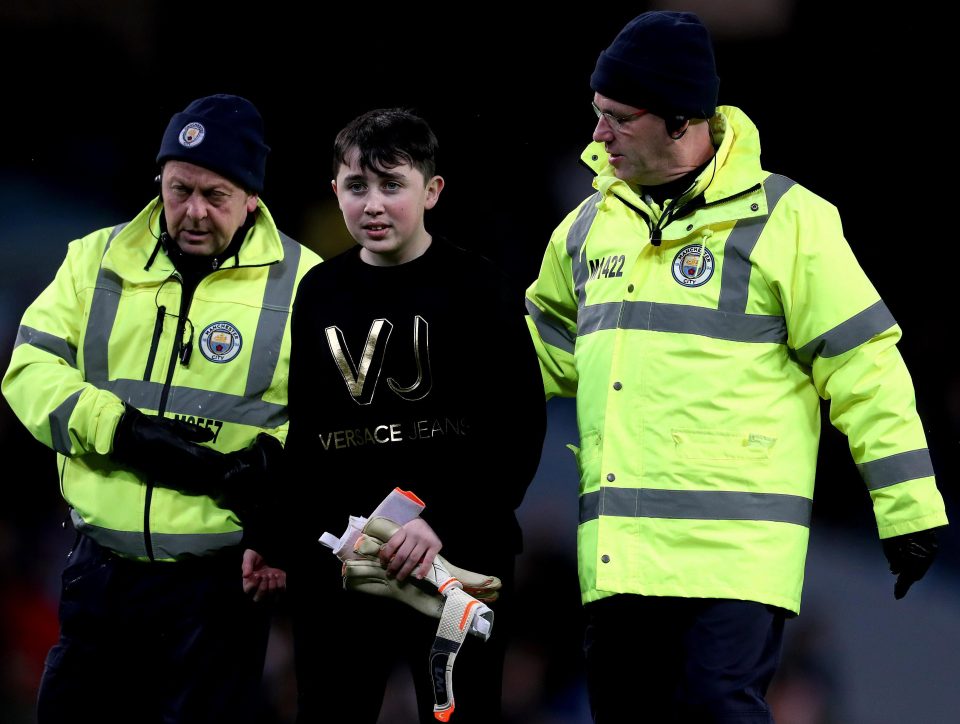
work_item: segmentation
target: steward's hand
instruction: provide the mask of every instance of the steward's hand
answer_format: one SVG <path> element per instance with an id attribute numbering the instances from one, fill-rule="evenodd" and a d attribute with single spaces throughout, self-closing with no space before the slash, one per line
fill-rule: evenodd
<path id="1" fill-rule="evenodd" d="M 125 410 L 115 431 L 111 456 L 115 461 L 144 475 L 157 484 L 194 494 L 206 492 L 191 483 L 208 480 L 221 463 L 222 454 L 198 444 L 212 440 L 213 432 L 207 428 L 182 421 L 162 417 L 145 415 L 136 408 L 125 403 Z"/>
<path id="2" fill-rule="evenodd" d="M 260 433 L 252 443 L 246 448 L 223 455 L 223 468 L 220 474 L 220 495 L 216 496 L 224 506 L 236 512 L 241 519 L 246 518 L 260 507 L 271 475 L 277 472 L 282 461 L 283 448 L 279 440 L 265 433 Z"/>
<path id="3" fill-rule="evenodd" d="M 903 598 L 913 583 L 921 579 L 934 561 L 939 547 L 936 534 L 933 529 L 930 529 L 884 539 L 881 541 L 884 553 L 890 565 L 890 572 L 898 576 L 894 588 L 894 595 L 897 600 Z"/>
<path id="4" fill-rule="evenodd" d="M 208 495 L 236 513 L 243 521 L 259 506 L 263 496 L 263 488 L 271 472 L 280 464 L 283 451 L 281 443 L 271 436 L 261 432 L 247 448 L 224 454 L 199 444 L 211 440 L 214 434 L 209 429 L 173 419 L 145 415 L 131 405 L 125 405 L 125 411 L 116 429 L 111 456 L 115 461 L 140 473 L 156 484 L 192 495 Z"/>

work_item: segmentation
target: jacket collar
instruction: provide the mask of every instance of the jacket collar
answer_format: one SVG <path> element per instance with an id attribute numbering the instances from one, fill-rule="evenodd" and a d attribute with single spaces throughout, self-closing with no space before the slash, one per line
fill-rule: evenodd
<path id="1" fill-rule="evenodd" d="M 144 283 L 165 279 L 175 272 L 175 266 L 162 245 L 157 249 L 162 230 L 160 220 L 163 207 L 159 197 L 153 200 L 128 224 L 113 238 L 103 257 L 102 265 L 118 274 L 122 278 L 134 283 Z M 269 265 L 281 261 L 285 253 L 274 221 L 263 201 L 259 200 L 255 221 L 241 244 L 239 255 L 239 265 L 244 267 Z M 224 269 L 237 265 L 238 256 L 231 256 L 225 262 Z M 155 259 L 149 262 L 156 249 Z"/>
<path id="2" fill-rule="evenodd" d="M 743 193 L 760 183 L 765 175 L 760 164 L 760 146 L 758 130 L 751 120 L 738 108 L 731 106 L 719 106 L 715 115 L 709 122 L 714 145 L 718 146 L 714 163 L 709 163 L 697 179 L 691 197 L 703 193 L 707 204 Z M 604 195 L 614 194 L 628 201 L 635 206 L 646 207 L 639 195 L 625 182 L 616 177 L 602 142 L 591 142 L 581 155 L 581 159 L 596 175 L 593 186 Z"/>

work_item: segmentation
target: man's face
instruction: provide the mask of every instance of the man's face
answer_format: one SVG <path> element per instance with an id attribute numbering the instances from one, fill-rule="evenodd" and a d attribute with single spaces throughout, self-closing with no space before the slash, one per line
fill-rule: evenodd
<path id="1" fill-rule="evenodd" d="M 604 114 L 598 120 L 592 140 L 604 143 L 616 176 L 630 184 L 642 186 L 662 184 L 671 178 L 667 172 L 672 171 L 676 160 L 673 154 L 675 144 L 666 132 L 662 117 L 648 112 L 630 117 L 643 109 L 623 104 L 595 92 L 594 103 Z M 607 113 L 624 120 L 618 124 L 607 117 Z"/>
<path id="2" fill-rule="evenodd" d="M 348 156 L 349 163 L 342 163 L 332 185 L 350 235 L 364 248 L 360 256 L 368 263 L 379 265 L 401 264 L 420 255 L 431 240 L 424 227 L 424 212 L 435 205 L 444 182 L 439 175 L 427 180 L 419 170 L 408 164 L 402 164 L 389 169 L 361 169 L 359 162 L 359 153 L 354 149 Z"/>
<path id="3" fill-rule="evenodd" d="M 256 209 L 258 198 L 256 194 L 250 194 L 232 182 L 214 172 L 187 162 L 171 160 L 164 164 L 162 175 L 162 197 L 168 233 L 173 238 L 184 253 L 193 255 L 210 256 L 218 254 L 226 249 L 238 228 L 243 224 L 248 214 Z"/>

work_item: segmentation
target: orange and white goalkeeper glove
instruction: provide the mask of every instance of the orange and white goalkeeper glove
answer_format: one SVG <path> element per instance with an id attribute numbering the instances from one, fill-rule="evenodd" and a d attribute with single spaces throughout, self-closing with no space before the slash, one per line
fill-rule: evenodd
<path id="1" fill-rule="evenodd" d="M 492 631 L 493 613 L 485 604 L 496 601 L 502 584 L 498 577 L 480 574 L 453 565 L 439 554 L 420 580 L 411 576 L 402 581 L 387 575 L 378 557 L 380 548 L 400 527 L 396 522 L 380 516 L 369 519 L 355 542 L 353 552 L 360 558 L 349 558 L 343 562 L 343 580 L 345 589 L 394 598 L 434 618 L 442 618 L 447 596 L 454 587 L 460 589 L 478 602 L 481 606 L 472 608 L 469 623 L 469 632 L 486 640 Z"/>
<path id="2" fill-rule="evenodd" d="M 395 488 L 368 518 L 350 516 L 348 528 L 340 538 L 325 532 L 319 541 L 334 551 L 342 563 L 343 588 L 396 599 L 431 617 L 440 619 L 430 656 L 430 670 L 435 696 L 434 717 L 443 722 L 449 721 L 455 709 L 452 681 L 454 661 L 468 632 L 486 641 L 492 633 L 494 613 L 486 604 L 497 600 L 502 583 L 497 577 L 479 574 L 453 565 L 439 554 L 427 571 L 422 571 L 423 577 L 408 576 L 403 582 L 389 575 L 379 559 L 380 549 L 402 525 L 418 517 L 425 505 L 411 492 Z"/>

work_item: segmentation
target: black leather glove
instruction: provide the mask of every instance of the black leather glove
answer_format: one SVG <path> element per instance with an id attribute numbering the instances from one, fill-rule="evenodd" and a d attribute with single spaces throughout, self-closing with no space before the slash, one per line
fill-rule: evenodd
<path id="1" fill-rule="evenodd" d="M 231 509 L 243 520 L 259 507 L 263 498 L 262 491 L 269 474 L 280 464 L 283 448 L 276 438 L 261 432 L 247 448 L 224 454 L 198 444 L 212 439 L 213 433 L 209 429 L 182 421 L 145 415 L 134 407 L 127 405 L 115 432 L 112 456 L 114 460 L 141 473 L 155 484 L 193 495 L 203 494 L 214 498 L 221 506 Z"/>
<path id="2" fill-rule="evenodd" d="M 881 541 L 884 553 L 890 565 L 890 572 L 899 576 L 895 582 L 894 595 L 897 600 L 903 598 L 913 583 L 921 579 L 927 571 L 935 558 L 938 550 L 937 536 L 933 529 L 929 529 L 884 539 Z"/>
<path id="3" fill-rule="evenodd" d="M 175 419 L 146 415 L 131 405 L 125 403 L 125 410 L 116 428 L 111 456 L 116 462 L 139 472 L 156 484 L 193 494 L 208 493 L 209 484 L 216 481 L 223 462 L 224 454 L 197 444 L 212 440 L 213 432 L 207 428 Z"/>
<path id="4" fill-rule="evenodd" d="M 247 448 L 225 454 L 223 472 L 221 476 L 221 494 L 215 497 L 224 506 L 234 511 L 241 520 L 246 520 L 260 508 L 264 499 L 264 491 L 272 474 L 278 474 L 283 454 L 283 446 L 275 437 L 261 432 Z"/>

